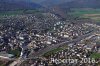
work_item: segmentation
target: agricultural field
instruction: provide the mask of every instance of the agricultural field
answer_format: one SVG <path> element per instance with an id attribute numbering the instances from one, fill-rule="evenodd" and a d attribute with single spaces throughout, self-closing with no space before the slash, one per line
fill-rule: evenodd
<path id="1" fill-rule="evenodd" d="M 5 16 L 17 15 L 24 14 L 28 14 L 39 13 L 39 11 L 37 10 L 17 10 L 15 11 L 8 11 L 0 12 L 0 17 Z"/>
<path id="2" fill-rule="evenodd" d="M 100 22 L 100 9 L 71 9 L 71 12 L 69 14 L 75 17 L 85 18 L 89 18 L 95 20 L 96 22 Z"/>

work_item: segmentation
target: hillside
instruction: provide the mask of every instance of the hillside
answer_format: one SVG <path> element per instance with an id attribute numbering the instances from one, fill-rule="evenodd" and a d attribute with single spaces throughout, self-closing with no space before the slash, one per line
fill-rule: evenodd
<path id="1" fill-rule="evenodd" d="M 6 11 L 11 10 L 15 10 L 28 9 L 32 9 L 41 8 L 41 6 L 33 2 L 25 1 L 21 1 L 15 0 L 11 1 L 13 0 L 0 0 L 0 11 Z"/>
<path id="2" fill-rule="evenodd" d="M 44 0 L 40 2 L 40 4 L 46 7 L 52 7 L 56 5 L 61 4 L 66 2 L 70 2 L 74 0 Z"/>
<path id="3" fill-rule="evenodd" d="M 59 5 L 60 6 L 62 6 L 64 8 L 100 8 L 100 0 L 72 0 L 74 1 L 64 3 Z"/>

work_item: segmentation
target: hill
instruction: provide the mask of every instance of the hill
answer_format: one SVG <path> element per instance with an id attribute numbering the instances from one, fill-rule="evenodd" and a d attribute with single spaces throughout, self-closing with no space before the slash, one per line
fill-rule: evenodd
<path id="1" fill-rule="evenodd" d="M 44 0 L 40 2 L 40 4 L 46 7 L 52 7 L 56 5 L 61 4 L 63 3 L 73 1 L 71 0 Z"/>
<path id="2" fill-rule="evenodd" d="M 40 5 L 33 2 L 28 1 L 24 0 L 26 1 L 22 0 L 12 0 L 14 1 L 10 0 L 0 0 L 0 11 L 6 11 L 11 10 L 15 10 L 28 9 L 32 9 L 41 8 L 43 6 L 40 6 Z"/>
<path id="3" fill-rule="evenodd" d="M 63 8 L 100 8 L 100 0 L 72 0 L 74 1 L 64 3 L 59 5 L 60 6 Z"/>

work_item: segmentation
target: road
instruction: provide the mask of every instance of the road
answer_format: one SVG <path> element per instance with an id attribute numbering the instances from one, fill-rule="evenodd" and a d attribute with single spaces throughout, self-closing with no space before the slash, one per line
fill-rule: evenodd
<path id="1" fill-rule="evenodd" d="M 40 56 L 41 56 L 45 53 L 60 46 L 62 46 L 66 44 L 75 43 L 82 40 L 83 39 L 90 36 L 94 34 L 95 31 L 93 31 L 89 33 L 79 37 L 79 38 L 73 40 L 68 42 L 68 41 L 63 42 L 55 45 L 52 45 L 48 47 L 43 49 L 44 50 L 39 50 L 39 51 L 35 53 L 30 55 L 28 59 L 34 58 Z"/>
<path id="2" fill-rule="evenodd" d="M 68 41 L 63 42 L 55 45 L 52 45 L 42 50 L 40 50 L 36 53 L 30 55 L 29 58 L 23 59 L 19 59 L 15 61 L 11 64 L 8 66 L 13 66 L 17 65 L 17 66 L 21 64 L 24 60 L 36 58 L 43 55 L 43 54 L 47 52 L 60 46 L 67 45 L 65 44 L 75 43 L 81 41 L 81 40 L 86 38 L 96 33 L 94 32 L 96 31 L 93 31 L 89 33 L 79 37 L 78 38 L 68 42 Z M 99 31 L 99 33 L 100 33 L 100 32 Z"/>

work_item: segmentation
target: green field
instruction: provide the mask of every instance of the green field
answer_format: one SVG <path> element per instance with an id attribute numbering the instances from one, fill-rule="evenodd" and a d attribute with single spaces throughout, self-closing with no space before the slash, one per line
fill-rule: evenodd
<path id="1" fill-rule="evenodd" d="M 71 9 L 71 12 L 69 14 L 75 17 L 85 18 L 89 18 L 94 20 L 98 22 L 100 21 L 100 9 Z"/>
<path id="2" fill-rule="evenodd" d="M 92 53 L 90 57 L 96 59 L 100 59 L 100 53 L 93 53 L 93 55 Z"/>
<path id="3" fill-rule="evenodd" d="M 18 10 L 14 11 L 8 11 L 0 12 L 0 16 L 8 16 L 15 15 L 26 14 L 39 13 L 39 11 L 37 10 Z"/>

